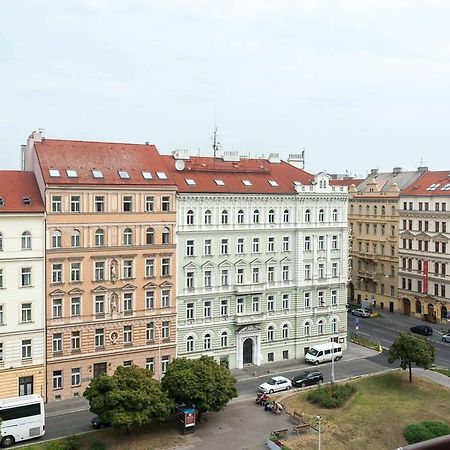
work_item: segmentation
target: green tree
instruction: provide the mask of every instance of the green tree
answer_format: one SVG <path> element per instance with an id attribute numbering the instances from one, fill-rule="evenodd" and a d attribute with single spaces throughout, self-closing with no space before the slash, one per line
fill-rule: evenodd
<path id="1" fill-rule="evenodd" d="M 93 379 L 84 394 L 90 405 L 91 412 L 98 415 L 103 422 L 109 423 L 114 427 L 124 428 L 128 430 L 155 420 L 165 420 L 169 415 L 173 403 L 161 389 L 159 381 L 153 379 L 150 371 L 136 366 L 129 367 L 118 367 L 113 376 L 102 375 Z"/>
<path id="2" fill-rule="evenodd" d="M 236 380 L 227 367 L 216 362 L 212 357 L 203 356 L 198 359 L 186 359 L 182 358 L 176 359 L 170 364 L 166 373 L 162 381 L 162 386 L 169 396 L 175 403 L 190 406 L 195 406 L 199 412 L 199 416 L 204 412 L 221 410 L 233 397 L 237 397 Z"/>
<path id="3" fill-rule="evenodd" d="M 434 361 L 435 355 L 435 349 L 429 341 L 421 337 L 415 336 L 409 333 L 400 333 L 390 348 L 388 362 L 391 364 L 400 358 L 400 365 L 403 370 L 409 369 L 409 382 L 412 383 L 412 363 L 414 363 L 418 366 L 426 369 L 430 368 Z"/>

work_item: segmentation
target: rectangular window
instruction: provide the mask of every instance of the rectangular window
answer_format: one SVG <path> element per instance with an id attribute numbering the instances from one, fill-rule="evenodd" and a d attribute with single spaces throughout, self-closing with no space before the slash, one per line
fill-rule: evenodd
<path id="1" fill-rule="evenodd" d="M 161 275 L 164 276 L 170 276 L 170 258 L 162 258 L 161 261 Z"/>
<path id="2" fill-rule="evenodd" d="M 168 196 L 163 196 L 161 199 L 161 210 L 165 212 L 171 211 L 170 210 L 170 197 Z"/>
<path id="3" fill-rule="evenodd" d="M 105 262 L 103 261 L 96 261 L 95 264 L 95 280 L 97 281 L 101 281 L 105 280 Z"/>
<path id="4" fill-rule="evenodd" d="M 125 325 L 123 331 L 123 342 L 126 346 L 126 344 L 131 344 L 132 342 L 132 325 Z"/>
<path id="5" fill-rule="evenodd" d="M 243 314 L 244 312 L 244 299 L 242 298 L 238 298 L 237 301 L 237 314 Z"/>
<path id="6" fill-rule="evenodd" d="M 154 339 L 154 323 L 152 322 L 148 322 L 146 325 L 146 337 L 147 341 L 153 341 Z"/>
<path id="7" fill-rule="evenodd" d="M 4 315 L 5 317 L 4 310 L 4 305 L 0 305 L 0 325 L 4 325 L 5 324 L 4 319 L 5 319 Z"/>
<path id="8" fill-rule="evenodd" d="M 282 280 L 285 281 L 289 281 L 289 266 L 287 265 L 283 265 L 282 268 Z"/>
<path id="9" fill-rule="evenodd" d="M 151 278 L 155 276 L 155 260 L 152 258 L 149 258 L 145 259 L 145 277 L 147 278 Z"/>
<path id="10" fill-rule="evenodd" d="M 22 340 L 21 349 L 21 355 L 22 359 L 31 359 L 32 355 L 32 346 L 31 339 L 25 339 L 27 340 Z"/>
<path id="11" fill-rule="evenodd" d="M 146 363 L 145 368 L 153 373 L 154 373 L 154 358 L 152 357 L 148 357 L 150 358 L 146 358 Z"/>
<path id="12" fill-rule="evenodd" d="M 73 262 L 72 261 L 70 271 L 71 269 L 71 282 L 80 282 L 81 280 L 81 263 L 79 262 Z"/>
<path id="13" fill-rule="evenodd" d="M 244 238 L 238 238 L 237 241 L 237 254 L 244 254 Z"/>
<path id="14" fill-rule="evenodd" d="M 21 268 L 21 286 L 24 287 L 30 287 L 32 284 L 32 276 L 31 278 L 32 271 L 31 267 L 24 267 L 26 268 Z"/>
<path id="15" fill-rule="evenodd" d="M 304 250 L 306 251 L 310 251 L 311 249 L 311 237 L 309 236 L 305 236 L 304 239 Z"/>
<path id="16" fill-rule="evenodd" d="M 133 309 L 133 292 L 125 292 L 123 295 L 123 310 L 124 314 L 128 314 L 132 313 Z"/>
<path id="17" fill-rule="evenodd" d="M 324 278 L 325 276 L 325 270 L 324 265 L 323 263 L 319 263 L 318 266 L 318 277 L 320 278 Z"/>
<path id="18" fill-rule="evenodd" d="M 52 264 L 52 283 L 62 283 L 62 263 L 54 263 L 56 264 Z"/>
<path id="19" fill-rule="evenodd" d="M 52 300 L 52 317 L 55 318 L 61 318 L 62 316 L 62 299 L 58 298 Z"/>
<path id="20" fill-rule="evenodd" d="M 267 267 L 267 281 L 270 282 L 274 282 L 275 280 L 275 268 L 274 266 L 271 266 Z"/>
<path id="21" fill-rule="evenodd" d="M 62 351 L 62 333 L 54 333 L 52 339 L 52 347 L 53 353 L 63 352 Z"/>
<path id="22" fill-rule="evenodd" d="M 338 291 L 336 290 L 332 290 L 331 293 L 331 302 L 332 306 L 337 306 L 337 299 Z"/>
<path id="23" fill-rule="evenodd" d="M 187 303 L 186 306 L 186 319 L 189 320 L 193 320 L 194 318 L 194 303 Z"/>
<path id="24" fill-rule="evenodd" d="M 221 242 L 221 254 L 226 255 L 228 254 L 228 239 L 222 239 Z"/>
<path id="25" fill-rule="evenodd" d="M 150 212 L 154 211 L 154 196 L 146 196 L 145 199 L 145 210 L 146 212 Z"/>
<path id="26" fill-rule="evenodd" d="M 289 294 L 283 294 L 282 297 L 282 309 L 284 310 L 288 310 L 290 305 L 289 304 Z"/>
<path id="27" fill-rule="evenodd" d="M 304 269 L 304 278 L 307 280 L 311 279 L 311 268 L 310 264 L 305 264 Z"/>
<path id="28" fill-rule="evenodd" d="M 194 240 L 187 240 L 186 245 L 186 256 L 194 256 Z"/>
<path id="29" fill-rule="evenodd" d="M 166 373 L 167 370 L 170 362 L 170 357 L 167 355 L 166 355 L 161 358 L 161 371 L 163 374 Z"/>
<path id="30" fill-rule="evenodd" d="M 162 338 L 165 339 L 169 339 L 170 337 L 170 322 L 168 321 L 163 321 L 162 324 Z"/>
<path id="31" fill-rule="evenodd" d="M 61 212 L 62 210 L 62 197 L 59 195 L 55 195 L 51 197 L 52 201 L 51 202 L 51 211 L 54 212 Z"/>
<path id="32" fill-rule="evenodd" d="M 195 288 L 194 287 L 194 272 L 191 271 L 186 273 L 186 288 L 191 289 Z"/>
<path id="33" fill-rule="evenodd" d="M 304 295 L 304 307 L 306 308 L 310 308 L 311 306 L 311 293 L 309 292 L 305 292 Z"/>
<path id="34" fill-rule="evenodd" d="M 282 248 L 284 252 L 286 252 L 290 250 L 290 241 L 289 236 L 284 236 L 283 239 L 282 244 Z"/>
<path id="35" fill-rule="evenodd" d="M 71 381 L 71 386 L 74 387 L 81 386 L 81 369 L 79 368 L 72 368 Z"/>
<path id="36" fill-rule="evenodd" d="M 81 207 L 80 209 L 81 199 L 79 195 L 78 195 L 71 196 L 70 208 L 71 212 L 75 213 L 79 213 L 81 209 Z"/>
<path id="37" fill-rule="evenodd" d="M 99 329 L 101 328 L 95 330 L 95 347 L 99 348 L 104 347 L 104 330 L 103 328 Z"/>
<path id="38" fill-rule="evenodd" d="M 80 332 L 78 331 L 76 331 L 71 333 L 71 351 L 75 352 L 80 351 L 80 345 L 81 341 L 80 336 Z"/>
<path id="39" fill-rule="evenodd" d="M 270 252 L 274 252 L 275 250 L 275 237 L 269 237 L 268 240 L 268 247 L 267 251 Z"/>
<path id="40" fill-rule="evenodd" d="M 338 277 L 338 264 L 337 262 L 333 262 L 332 265 L 332 277 L 334 278 Z"/>
<path id="41" fill-rule="evenodd" d="M 104 196 L 95 196 L 94 202 L 94 206 L 95 212 L 104 212 Z"/>
<path id="42" fill-rule="evenodd" d="M 0 269 L 0 289 L 5 287 L 4 283 L 3 270 L 4 269 Z"/>
<path id="43" fill-rule="evenodd" d="M 161 291 L 161 304 L 162 308 L 169 308 L 170 306 L 170 291 L 169 289 L 165 289 Z"/>
<path id="44" fill-rule="evenodd" d="M 229 282 L 228 277 L 228 269 L 222 269 L 221 272 L 221 285 L 224 286 L 228 286 Z"/>
<path id="45" fill-rule="evenodd" d="M 72 317 L 76 317 L 81 315 L 81 301 L 80 297 L 72 297 L 71 300 L 71 315 Z"/>
<path id="46" fill-rule="evenodd" d="M 243 284 L 244 282 L 244 268 L 238 268 L 237 271 L 237 276 L 236 283 L 239 284 Z"/>
<path id="47" fill-rule="evenodd" d="M 211 239 L 205 239 L 204 244 L 204 252 L 205 256 L 210 256 L 211 254 L 212 243 Z"/>
<path id="48" fill-rule="evenodd" d="M 228 316 L 228 300 L 226 299 L 222 299 L 221 302 L 220 311 L 220 315 L 223 317 Z"/>
<path id="49" fill-rule="evenodd" d="M 155 305 L 154 302 L 155 296 L 155 292 L 152 290 L 150 290 L 145 292 L 145 302 L 146 308 L 147 310 L 152 309 L 154 309 Z"/>
<path id="50" fill-rule="evenodd" d="M 252 241 L 252 252 L 255 253 L 259 253 L 259 239 L 258 237 L 254 237 Z"/>
<path id="51" fill-rule="evenodd" d="M 325 248 L 325 238 L 322 234 L 321 236 L 318 236 L 318 249 L 320 250 L 324 250 Z"/>
<path id="52" fill-rule="evenodd" d="M 204 304 L 204 318 L 211 318 L 211 301 L 205 301 Z"/>
<path id="53" fill-rule="evenodd" d="M 275 310 L 275 304 L 274 295 L 268 295 L 267 298 L 267 311 L 271 312 Z"/>
<path id="54" fill-rule="evenodd" d="M 253 267 L 252 270 L 252 282 L 255 283 L 259 283 L 259 279 L 260 269 L 257 267 Z"/>
<path id="55" fill-rule="evenodd" d="M 125 212 L 132 212 L 132 204 L 133 204 L 132 200 L 132 196 L 123 196 L 122 203 L 122 211 Z"/>
<path id="56" fill-rule="evenodd" d="M 126 279 L 131 279 L 133 276 L 133 260 L 124 260 L 123 263 L 123 278 Z"/>
<path id="57" fill-rule="evenodd" d="M 22 323 L 31 322 L 32 320 L 32 307 L 31 303 L 23 303 L 21 306 L 21 321 Z"/>
<path id="58" fill-rule="evenodd" d="M 95 298 L 95 314 L 98 315 L 103 315 L 105 312 L 105 296 L 103 295 L 96 295 Z"/>
<path id="59" fill-rule="evenodd" d="M 56 371 L 53 371 L 52 376 L 52 382 L 53 388 L 54 390 L 61 389 L 62 389 L 63 385 L 63 378 L 61 369 Z"/>
<path id="60" fill-rule="evenodd" d="M 253 297 L 252 300 L 252 312 L 254 313 L 258 313 L 259 311 L 259 297 Z"/>
<path id="61" fill-rule="evenodd" d="M 321 308 L 322 307 L 325 305 L 324 296 L 324 291 L 318 291 L 318 304 Z"/>
<path id="62" fill-rule="evenodd" d="M 210 270 L 206 270 L 204 273 L 204 285 L 206 288 L 210 288 L 212 285 L 212 271 Z"/>
<path id="63" fill-rule="evenodd" d="M 334 250 L 338 249 L 338 237 L 337 235 L 333 235 L 332 238 L 332 250 Z"/>

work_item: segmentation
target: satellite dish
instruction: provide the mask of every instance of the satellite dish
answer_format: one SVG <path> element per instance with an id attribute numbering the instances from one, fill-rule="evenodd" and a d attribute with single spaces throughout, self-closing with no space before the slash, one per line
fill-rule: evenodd
<path id="1" fill-rule="evenodd" d="M 177 171 L 181 171 L 184 170 L 185 166 L 185 162 L 182 160 L 176 160 L 175 165 L 175 167 Z"/>

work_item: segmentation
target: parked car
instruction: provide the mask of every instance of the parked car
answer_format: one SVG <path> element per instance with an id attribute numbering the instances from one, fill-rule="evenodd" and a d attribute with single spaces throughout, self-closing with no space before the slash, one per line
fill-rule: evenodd
<path id="1" fill-rule="evenodd" d="M 293 377 L 291 381 L 292 383 L 292 387 L 303 387 L 311 385 L 319 384 L 323 382 L 323 374 L 319 371 L 305 371 Z"/>
<path id="2" fill-rule="evenodd" d="M 103 428 L 111 426 L 109 425 L 111 424 L 102 421 L 99 416 L 96 416 L 92 418 L 91 422 L 91 426 L 96 429 L 100 429 Z"/>
<path id="3" fill-rule="evenodd" d="M 447 334 L 442 336 L 442 341 L 445 342 L 450 342 L 450 334 Z"/>
<path id="4" fill-rule="evenodd" d="M 410 331 L 413 333 L 422 335 L 426 336 L 430 336 L 433 334 L 433 330 L 430 326 L 424 325 L 417 325 L 412 327 L 411 326 Z"/>
<path id="5" fill-rule="evenodd" d="M 275 376 L 259 386 L 259 391 L 268 393 L 270 394 L 278 391 L 287 390 L 291 389 L 292 385 L 290 380 L 282 376 Z"/>
<path id="6" fill-rule="evenodd" d="M 361 317 L 366 318 L 370 317 L 371 314 L 369 310 L 359 308 L 357 309 L 353 309 L 351 312 L 352 315 Z"/>

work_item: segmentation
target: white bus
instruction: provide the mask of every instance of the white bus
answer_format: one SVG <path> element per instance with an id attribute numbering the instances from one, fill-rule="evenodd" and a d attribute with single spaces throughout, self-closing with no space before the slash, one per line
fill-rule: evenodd
<path id="1" fill-rule="evenodd" d="M 1 436 L 0 445 L 3 447 L 8 447 L 14 443 L 42 436 L 45 432 L 45 418 L 44 403 L 41 396 L 32 394 L 34 395 L 28 395 L 0 400 L 0 417 L 2 421 L 0 425 Z"/>

